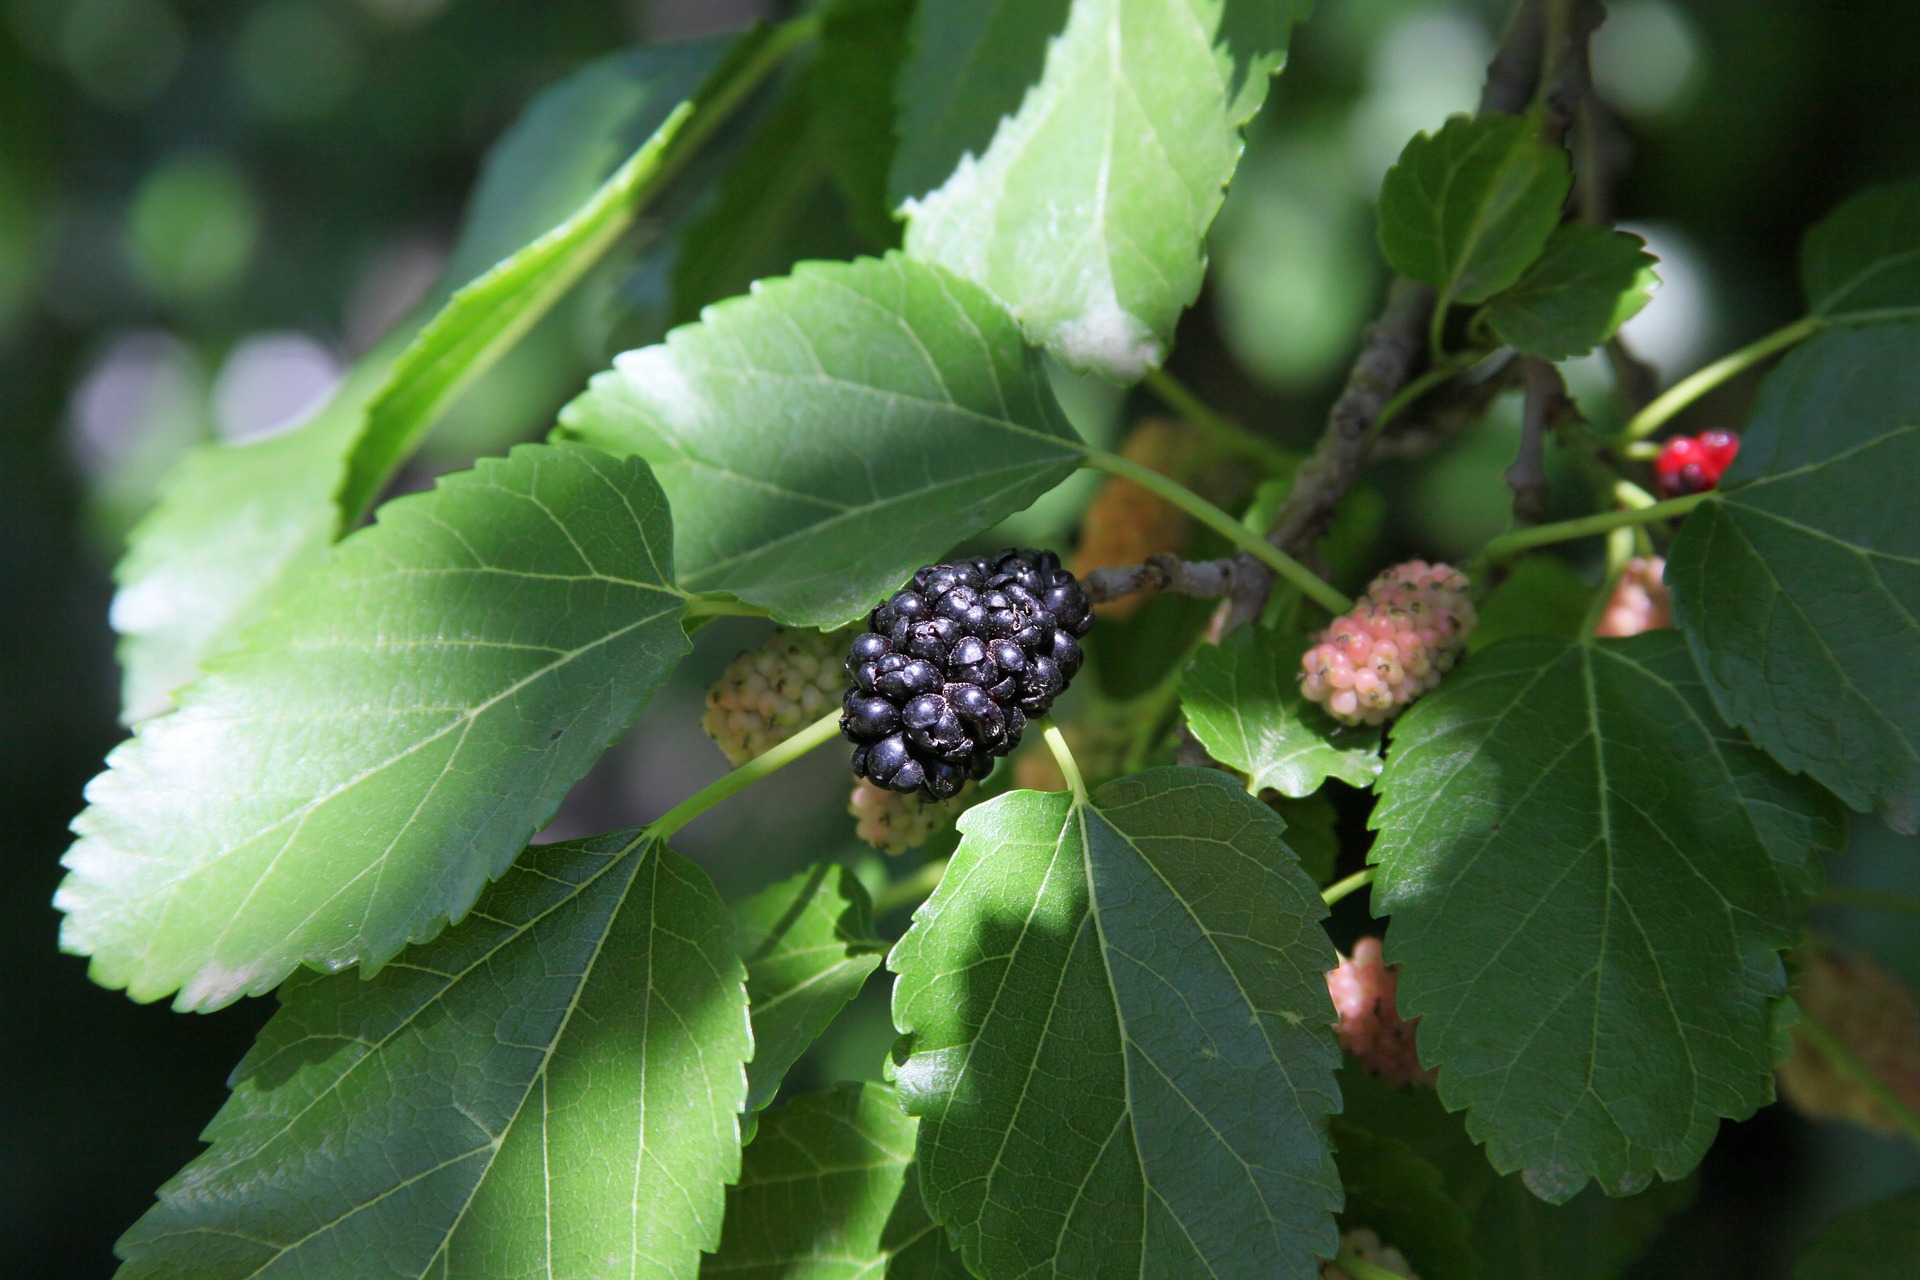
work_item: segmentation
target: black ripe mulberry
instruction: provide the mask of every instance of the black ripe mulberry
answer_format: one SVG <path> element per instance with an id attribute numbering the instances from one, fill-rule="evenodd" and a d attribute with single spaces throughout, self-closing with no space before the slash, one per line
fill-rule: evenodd
<path id="1" fill-rule="evenodd" d="M 905 588 L 870 613 L 868 630 L 854 639 L 845 667 L 853 686 L 845 696 L 842 731 L 856 746 L 851 760 L 855 773 L 886 789 L 943 801 L 958 793 L 968 780 L 984 778 L 997 758 L 1017 747 L 1029 719 L 1042 716 L 1082 665 L 1079 641 L 1093 623 L 1092 609 L 1077 582 L 1052 552 L 1008 550 L 997 556 L 923 567 Z"/>

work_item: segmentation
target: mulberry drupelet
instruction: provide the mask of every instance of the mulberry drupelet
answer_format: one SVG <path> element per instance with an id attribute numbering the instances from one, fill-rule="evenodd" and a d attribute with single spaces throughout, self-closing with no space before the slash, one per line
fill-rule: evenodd
<path id="1" fill-rule="evenodd" d="M 854 639 L 845 667 L 854 687 L 846 693 L 841 730 L 856 746 L 851 760 L 854 772 L 887 789 L 941 801 L 958 793 L 968 780 L 982 778 L 1018 744 L 1028 721 L 1044 714 L 1082 665 L 1079 640 L 1093 624 L 1092 609 L 1075 579 L 1052 552 L 1009 550 L 993 558 L 977 558 L 922 567 L 909 585 L 870 613 L 868 630 Z"/>

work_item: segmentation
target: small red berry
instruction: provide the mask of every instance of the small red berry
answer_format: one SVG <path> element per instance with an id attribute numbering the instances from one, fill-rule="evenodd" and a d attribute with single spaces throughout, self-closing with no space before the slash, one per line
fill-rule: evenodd
<path id="1" fill-rule="evenodd" d="M 1692 437 L 1677 437 L 1665 443 L 1654 463 L 1657 487 L 1662 497 L 1671 498 L 1713 489 L 1739 452 L 1739 437 L 1730 432 L 1714 430 Z"/>

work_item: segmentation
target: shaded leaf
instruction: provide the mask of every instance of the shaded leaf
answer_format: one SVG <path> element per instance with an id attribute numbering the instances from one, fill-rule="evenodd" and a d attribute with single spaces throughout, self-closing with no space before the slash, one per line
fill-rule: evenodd
<path id="1" fill-rule="evenodd" d="M 1646 1190 L 1628 1197 L 1611 1197 L 1592 1186 L 1563 1205 L 1546 1204 L 1530 1192 L 1520 1177 L 1501 1178 L 1490 1187 L 1476 1210 L 1474 1244 L 1481 1257 L 1497 1260 L 1499 1280 L 1622 1280 L 1674 1214 L 1686 1208 L 1695 1195 L 1696 1178 L 1654 1183 Z"/>
<path id="2" fill-rule="evenodd" d="M 1074 0 L 1063 31 L 1048 45 L 1043 75 L 977 158 L 967 157 L 936 191 L 908 203 L 907 249 L 985 286 L 1012 310 L 1029 336 L 1071 367 L 1130 382 L 1163 359 L 1178 317 L 1197 295 L 1205 270 L 1205 239 L 1242 150 L 1240 129 L 1257 111 L 1284 57 L 1291 28 L 1310 8 L 1309 0 L 1231 0 L 1198 6 L 1149 0 Z M 911 114 L 903 123 L 904 147 L 914 144 L 921 121 Z M 917 92 L 916 61 L 903 85 Z M 1020 48 L 1033 29 L 1022 25 Z"/>
<path id="3" fill-rule="evenodd" d="M 1920 828 L 1920 529 L 1898 477 L 1920 476 L 1920 324 L 1889 324 L 1821 333 L 1792 353 L 1766 382 L 1737 457 L 1710 498 L 1687 517 L 1670 553 L 1667 574 L 1677 621 L 1687 634 L 1719 709 L 1790 770 L 1808 773 L 1858 810 L 1875 810 L 1900 833 Z"/>
<path id="4" fill-rule="evenodd" d="M 822 161 L 848 204 L 853 223 L 881 249 L 896 246 L 902 229 L 892 216 L 887 183 L 895 152 L 895 85 L 907 52 L 907 30 L 916 8 L 911 0 L 835 0 L 823 10 L 819 48 L 810 74 L 815 139 Z"/>
<path id="5" fill-rule="evenodd" d="M 1066 793 L 1015 792 L 972 809 L 959 820 L 964 837 L 944 880 L 893 952 L 895 1022 L 905 1032 L 894 1071 L 907 1111 L 922 1117 L 918 1153 L 928 1209 L 949 1227 L 974 1273 L 1311 1278 L 1338 1242 L 1330 1213 L 1340 1198 L 1322 1121 L 1337 1106 L 1326 972 L 1336 958 L 1319 924 L 1326 908 L 1281 841 L 1275 816 L 1215 770 L 1160 769 L 1114 781 L 1082 804 Z"/>
<path id="6" fill-rule="evenodd" d="M 745 962 L 756 1052 L 749 1068 L 748 1111 L 761 1109 L 772 1101 L 788 1069 L 849 1003 L 882 960 L 886 946 L 873 936 L 871 902 L 850 869 L 824 862 L 732 906 L 737 949 Z"/>
<path id="7" fill-rule="evenodd" d="M 1190 729 L 1215 759 L 1248 775 L 1248 789 L 1255 794 L 1270 788 L 1294 799 L 1313 794 L 1328 777 L 1362 789 L 1369 788 L 1382 769 L 1379 728 L 1350 728 L 1336 723 L 1301 695 L 1297 678 L 1307 642 L 1299 637 L 1282 638 L 1262 628 L 1243 628 L 1219 645 L 1200 648 L 1181 683 L 1181 701 Z"/>
<path id="8" fill-rule="evenodd" d="M 91 784 L 56 905 L 67 912 L 62 946 L 93 957 L 93 978 L 145 1001 L 179 990 L 176 1008 L 207 1009 L 272 988 L 297 965 L 378 964 L 465 913 L 487 880 L 500 874 L 611 740 L 623 731 L 684 653 L 683 598 L 671 585 L 671 540 L 665 501 L 645 466 L 576 447 L 526 446 L 384 508 L 379 523 L 349 538 L 319 572 L 183 695 L 180 711 L 145 723 Z"/>
<path id="9" fill-rule="evenodd" d="M 1390 264 L 1403 275 L 1436 287 L 1445 302 L 1478 303 L 1514 284 L 1541 253 L 1558 222 L 1572 180 L 1566 152 L 1542 139 L 1538 118 L 1491 114 L 1477 117 L 1455 115 L 1436 133 L 1415 135 L 1384 179 L 1378 200 L 1380 244 Z"/>
<path id="10" fill-rule="evenodd" d="M 1339 1222 L 1343 1230 L 1370 1228 L 1407 1258 L 1423 1280 L 1473 1280 L 1481 1271 L 1469 1242 L 1472 1226 L 1466 1213 L 1449 1195 L 1441 1171 L 1397 1139 L 1336 1119 L 1332 1127 L 1336 1161 L 1346 1198 Z"/>
<path id="11" fill-rule="evenodd" d="M 1398 721 L 1376 809 L 1374 912 L 1392 916 L 1386 958 L 1400 964 L 1400 1011 L 1418 1017 L 1421 1062 L 1440 1068 L 1439 1094 L 1450 1108 L 1469 1107 L 1468 1128 L 1501 1172 L 1523 1169 L 1536 1195 L 1563 1202 L 1592 1178 L 1614 1196 L 1690 1171 L 1712 1141 L 1722 1117 L 1743 1117 L 1772 1098 L 1772 1018 L 1786 986 L 1779 951 L 1793 944 L 1822 853 L 1837 847 L 1842 833 L 1837 808 L 1819 789 L 1787 775 L 1717 718 L 1680 636 L 1664 630 L 1617 642 L 1504 641 L 1473 657 Z"/>
<path id="12" fill-rule="evenodd" d="M 1654 269 L 1658 260 L 1645 250 L 1645 241 L 1637 235 L 1607 227 L 1568 222 L 1555 229 L 1541 254 L 1514 285 L 1495 296 L 1486 309 L 1487 321 L 1501 341 L 1520 350 L 1555 362 L 1588 353 L 1609 338 L 1646 304 L 1659 281 Z"/>
<path id="13" fill-rule="evenodd" d="M 1295 851 L 1305 875 L 1319 884 L 1332 880 L 1339 851 L 1338 814 L 1326 792 L 1322 790 L 1308 797 L 1292 798 L 1281 796 L 1268 797 L 1267 802 L 1284 821 L 1287 844 Z"/>
<path id="14" fill-rule="evenodd" d="M 1468 650 L 1474 654 L 1501 640 L 1523 636 L 1571 639 L 1579 636 L 1594 590 L 1566 562 L 1550 554 L 1528 556 L 1513 565 L 1504 581 L 1495 588 L 1479 611 L 1479 620 L 1469 639 Z"/>
<path id="15" fill-rule="evenodd" d="M 1832 324 L 1920 318 L 1920 180 L 1891 185 L 1872 187 L 1852 197 L 1808 231 L 1802 246 L 1801 278 L 1814 315 Z"/>
<path id="16" fill-rule="evenodd" d="M 683 587 L 729 593 L 770 609 L 779 621 L 831 628 L 862 616 L 917 568 L 1036 498 L 1076 469 L 1083 447 L 1054 398 L 1037 355 L 1024 346 L 1010 318 L 978 289 L 931 265 L 897 255 L 847 264 L 804 263 L 790 278 L 760 283 L 749 296 L 713 307 L 700 324 L 676 330 L 664 344 L 625 354 L 562 414 L 562 430 L 612 453 L 637 453 L 652 463 L 674 507 L 676 552 Z"/>
<path id="17" fill-rule="evenodd" d="M 1887 1199 L 1841 1216 L 1828 1224 L 1794 1269 L 1793 1280 L 1908 1280 L 1920 1264 L 1920 1190 Z"/>
<path id="18" fill-rule="evenodd" d="M 159 1191 L 159 1202 L 119 1242 L 123 1280 L 169 1277 L 221 1280 L 265 1275 L 490 1277 L 531 1274 L 690 1277 L 719 1236 L 724 1185 L 739 1172 L 737 1117 L 745 1092 L 743 1061 L 750 1050 L 742 978 L 725 910 L 702 871 L 636 832 L 534 848 L 492 888 L 467 920 L 374 977 L 298 975 L 281 990 L 281 1007 L 234 1075 L 231 1098 L 204 1134 L 211 1147 Z"/>
<path id="19" fill-rule="evenodd" d="M 889 175 L 889 203 L 894 206 L 939 187 L 954 171 L 964 155 L 984 155 L 1004 117 L 1013 116 L 1043 72 L 1049 41 L 1064 28 L 1072 0 L 919 0 L 909 29 L 907 55 L 896 86 L 898 140 Z"/>
<path id="20" fill-rule="evenodd" d="M 324 562 L 343 519 L 335 498 L 347 476 L 346 457 L 362 434 L 369 399 L 391 383 L 390 368 L 417 325 L 453 292 L 570 215 L 717 65 L 724 42 L 697 42 L 603 59 L 537 97 L 490 152 L 445 273 L 417 317 L 360 360 L 328 405 L 305 424 L 282 436 L 241 445 L 207 444 L 188 453 L 165 484 L 158 505 L 136 528 L 114 577 L 120 589 L 111 611 L 124 675 L 122 720 L 131 724 L 170 709 L 173 694 L 199 675 L 203 661 L 268 611 L 282 594 Z M 469 380 L 501 353 L 491 349 L 467 369 L 450 368 L 437 359 L 448 352 L 436 345 L 421 368 L 436 375 L 432 409 L 445 404 L 446 377 Z M 512 326 L 537 317 L 537 309 L 503 315 Z M 470 326 L 448 321 L 446 335 L 473 335 Z M 356 494 L 365 493 L 370 473 L 357 482 Z M 422 425 L 409 417 L 406 433 Z"/>
<path id="21" fill-rule="evenodd" d="M 766 1114 L 745 1156 L 739 1185 L 728 1192 L 724 1236 L 717 1254 L 704 1260 L 701 1276 L 753 1280 L 965 1280 L 967 1273 L 946 1242 L 943 1230 L 926 1215 L 912 1165 L 916 1121 L 902 1112 L 892 1089 L 876 1084 L 843 1084 L 830 1093 L 803 1095 Z"/>

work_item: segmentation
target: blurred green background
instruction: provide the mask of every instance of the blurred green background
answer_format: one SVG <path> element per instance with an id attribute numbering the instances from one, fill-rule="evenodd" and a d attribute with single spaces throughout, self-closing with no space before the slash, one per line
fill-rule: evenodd
<path id="1" fill-rule="evenodd" d="M 484 152 L 540 87 L 629 44 L 723 31 L 791 7 L 750 0 L 0 0 L 0 796 L 7 889 L 0 896 L 0 1273 L 22 1276 L 106 1276 L 112 1241 L 187 1158 L 270 1000 L 186 1018 L 90 986 L 81 961 L 57 954 L 50 898 L 81 789 L 118 737 L 107 571 L 170 463 L 195 440 L 256 438 L 293 424 L 438 278 Z M 1665 285 L 1627 337 L 1668 378 L 1791 317 L 1798 306 L 1793 257 L 1801 230 L 1861 184 L 1920 174 L 1920 30 L 1910 0 L 1618 0 L 1595 45 L 1595 77 L 1613 112 L 1601 136 L 1613 210 L 1660 254 Z M 1172 367 L 1222 409 L 1292 445 L 1310 442 L 1383 283 L 1370 218 L 1379 178 L 1410 134 L 1472 104 L 1507 5 L 1490 0 L 1321 0 L 1251 144 L 1214 236 L 1214 281 L 1183 327 Z M 1636 1276 L 1784 1276 L 1793 1250 L 1832 1211 L 1920 1183 L 1920 1158 L 1889 1140 L 1804 1123 L 1776 1106 L 1722 1136 L 1693 1208 L 1670 1223 Z M 545 433 L 556 408 L 619 347 L 653 338 L 689 301 L 675 296 L 673 216 L 642 232 L 452 412 L 402 485 Z M 716 625 L 633 733 L 582 785 L 543 838 L 589 834 L 653 817 L 725 767 L 696 726 L 704 687 L 756 628 Z M 1484 422 L 1377 472 L 1388 510 L 1371 559 L 1459 555 L 1505 525 L 1515 413 L 1503 404 Z M 839 759 L 824 753 L 689 829 L 684 843 L 732 896 L 823 855 L 858 862 Z M 810 187 L 789 199 L 787 229 L 724 249 L 708 273 L 732 289 L 793 259 L 880 247 Z M 812 1084 L 873 1071 L 891 1035 L 878 982 L 804 1071 Z M 1836 879 L 1920 890 L 1920 846 L 1860 819 Z M 1154 405 L 1144 395 L 1062 378 L 1068 406 L 1089 436 L 1107 441 Z M 1920 940 L 1898 922 L 1843 912 L 1821 921 L 1920 983 Z M 1041 503 L 1005 534 L 1067 545 L 1084 488 Z M 1688 425 L 1737 424 L 1754 386 L 1748 379 L 1707 400 Z M 1582 362 L 1570 379 L 1592 417 L 1612 413 L 1602 366 Z M 701 173 L 677 197 L 698 211 Z"/>

